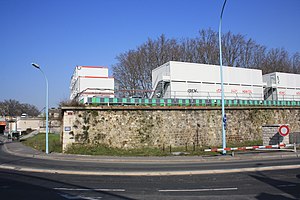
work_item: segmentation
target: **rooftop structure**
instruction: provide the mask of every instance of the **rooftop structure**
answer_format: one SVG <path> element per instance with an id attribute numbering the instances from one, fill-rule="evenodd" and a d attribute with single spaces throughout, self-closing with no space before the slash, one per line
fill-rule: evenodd
<path id="1" fill-rule="evenodd" d="M 70 99 L 79 101 L 82 103 L 87 103 L 94 97 L 114 97 L 114 78 L 108 76 L 108 67 L 88 66 L 76 66 L 73 74 L 71 79 L 70 88 Z"/>
<path id="2" fill-rule="evenodd" d="M 153 98 L 167 98 L 190 99 L 221 99 L 221 89 L 220 70 L 220 66 L 203 64 L 180 62 L 170 61 L 152 71 L 152 82 L 153 92 L 151 96 Z M 224 81 L 224 91 L 225 99 L 256 100 L 264 100 L 263 90 L 264 84 L 262 78 L 262 71 L 257 69 L 253 69 L 234 67 L 223 67 Z"/>
<path id="3" fill-rule="evenodd" d="M 300 74 L 296 74 L 277 72 L 267 74 L 263 75 L 263 80 L 266 84 L 265 91 L 265 100 L 273 100 L 277 101 L 278 100 L 283 101 L 281 100 L 292 101 L 300 101 Z"/>

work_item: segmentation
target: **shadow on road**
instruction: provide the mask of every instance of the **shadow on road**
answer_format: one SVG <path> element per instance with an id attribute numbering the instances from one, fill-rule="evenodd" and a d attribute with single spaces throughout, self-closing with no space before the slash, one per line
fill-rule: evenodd
<path id="1" fill-rule="evenodd" d="M 110 199 L 114 199 L 135 200 L 131 198 L 110 192 L 104 191 L 95 190 L 92 188 L 86 187 L 81 185 L 73 184 L 62 181 L 36 176 L 29 174 L 19 173 L 7 170 L 4 171 L 0 170 L 0 188 L 1 198 L 13 200 L 16 199 L 26 199 L 37 200 L 44 199 L 42 200 L 59 199 L 57 200 L 64 199 L 67 195 L 67 199 L 95 199 L 92 197 L 82 197 L 66 192 L 67 191 L 62 192 L 54 189 L 56 187 L 61 187 L 87 190 L 93 192 L 93 194 L 105 196 L 105 197 Z"/>
<path id="2" fill-rule="evenodd" d="M 280 195 L 269 194 L 265 192 L 262 193 L 257 196 L 256 195 L 256 199 L 261 200 L 269 199 L 276 200 L 295 200 L 300 199 L 300 191 L 299 193 L 300 187 L 300 183 L 296 183 L 287 181 L 283 181 L 279 179 L 274 179 L 260 172 L 257 172 L 257 174 L 251 175 L 250 176 L 256 179 L 273 187 L 277 189 L 283 193 L 284 194 Z M 300 179 L 300 174 L 299 174 L 295 176 L 298 177 L 296 178 Z"/>
<path id="3" fill-rule="evenodd" d="M 65 198 L 61 197 L 56 191 L 40 186 L 28 183 L 25 183 L 17 180 L 13 180 L 7 177 L 7 176 L 11 176 L 11 174 L 3 173 L 0 172 L 1 176 L 0 177 L 0 189 L 1 199 L 8 199 L 12 200 L 27 199 L 38 200 L 36 199 L 51 200 L 53 199 L 58 200 L 65 200 Z M 8 178 L 3 178 L 6 177 Z"/>

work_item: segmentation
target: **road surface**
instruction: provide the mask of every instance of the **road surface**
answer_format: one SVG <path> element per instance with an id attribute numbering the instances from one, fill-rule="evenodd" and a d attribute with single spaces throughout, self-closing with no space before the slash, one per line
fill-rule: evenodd
<path id="1" fill-rule="evenodd" d="M 126 158 L 95 157 L 54 154 L 48 155 L 28 149 L 18 143 L 2 144 L 0 151 L 0 198 L 12 200 L 17 199 L 43 200 L 52 199 L 87 199 L 91 200 L 102 199 L 216 199 L 258 199 L 281 199 L 285 200 L 300 199 L 300 161 L 298 154 L 277 152 L 257 155 L 245 154 L 235 158 L 229 156 L 223 157 L 168 157 Z"/>

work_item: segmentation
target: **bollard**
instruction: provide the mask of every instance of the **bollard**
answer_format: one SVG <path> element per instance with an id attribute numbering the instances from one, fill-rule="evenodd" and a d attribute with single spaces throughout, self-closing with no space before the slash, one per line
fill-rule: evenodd
<path id="1" fill-rule="evenodd" d="M 295 133 L 293 133 L 293 141 L 295 145 L 297 142 L 297 134 Z"/>
<path id="2" fill-rule="evenodd" d="M 296 143 L 294 143 L 294 151 L 296 154 L 297 150 Z"/>
<path id="3" fill-rule="evenodd" d="M 193 151 L 197 150 L 196 149 L 195 143 L 193 141 Z"/>

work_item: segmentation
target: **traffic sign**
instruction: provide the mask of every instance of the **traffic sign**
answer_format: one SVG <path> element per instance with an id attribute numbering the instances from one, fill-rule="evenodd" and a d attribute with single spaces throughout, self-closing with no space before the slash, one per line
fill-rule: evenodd
<path id="1" fill-rule="evenodd" d="M 290 131 L 289 127 L 286 125 L 281 125 L 279 128 L 279 134 L 284 137 L 288 135 Z"/>
<path id="2" fill-rule="evenodd" d="M 224 127 L 225 131 L 227 127 L 227 120 L 226 113 L 223 118 Z"/>

